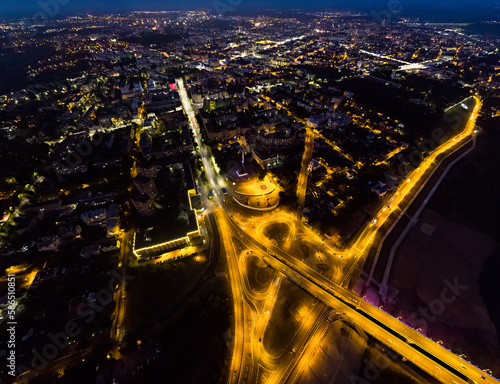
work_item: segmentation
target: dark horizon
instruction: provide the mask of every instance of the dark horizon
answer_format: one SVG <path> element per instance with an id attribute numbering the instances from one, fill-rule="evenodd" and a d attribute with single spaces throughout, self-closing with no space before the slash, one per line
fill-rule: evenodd
<path id="1" fill-rule="evenodd" d="M 268 0 L 142 0 L 5 0 L 0 6 L 0 274 L 0 323 L 5 336 L 0 348 L 5 363 L 0 369 L 0 381 L 28 384 L 149 384 L 178 383 L 229 384 L 430 384 L 467 383 L 500 384 L 499 208 L 500 16 L 496 0 L 480 0 L 472 5 L 466 0 Z"/>
<path id="2" fill-rule="evenodd" d="M 221 9 L 235 14 L 252 12 L 263 13 L 275 11 L 280 12 L 292 12 L 296 11 L 309 12 L 334 11 L 347 11 L 367 13 L 395 9 L 399 9 L 398 16 L 421 18 L 430 21 L 466 21 L 475 22 L 485 20 L 500 20 L 500 9 L 496 1 L 490 0 L 484 0 L 472 3 L 464 0 L 453 1 L 445 1 L 438 4 L 428 0 L 419 1 L 411 0 L 400 0 L 378 1 L 354 0 L 350 1 L 342 0 L 333 2 L 325 0 L 305 3 L 297 0 L 293 1 L 276 0 L 272 1 L 255 1 L 249 2 L 245 0 L 235 1 L 214 0 L 210 1 L 193 0 L 186 2 L 181 6 L 177 3 L 161 2 L 157 0 L 144 1 L 138 4 L 129 0 L 121 1 L 101 2 L 93 0 L 76 3 L 71 0 L 61 0 L 53 9 L 50 1 L 41 1 L 29 0 L 21 3 L 10 0 L 0 5 L 0 18 L 13 18 L 30 17 L 41 10 L 54 9 L 53 18 L 84 13 L 99 14 L 105 14 L 128 13 L 134 11 L 177 11 L 200 10 L 217 12 Z M 43 4 L 47 4 L 45 9 Z"/>

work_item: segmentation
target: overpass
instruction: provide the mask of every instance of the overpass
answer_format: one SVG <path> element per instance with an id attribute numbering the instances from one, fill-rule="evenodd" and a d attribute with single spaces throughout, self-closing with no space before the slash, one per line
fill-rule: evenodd
<path id="1" fill-rule="evenodd" d="M 264 237 L 255 238 L 247 232 L 242 230 L 229 213 L 230 210 L 222 199 L 222 194 L 218 191 L 221 206 L 225 215 L 226 222 L 231 226 L 233 233 L 239 235 L 250 247 L 259 249 L 270 256 L 266 256 L 264 260 L 268 265 L 281 272 L 291 280 L 325 303 L 344 312 L 347 318 L 362 328 L 369 334 L 432 376 L 445 383 L 499 383 L 496 379 L 486 373 L 409 326 L 348 290 L 326 278 L 308 266 L 304 264 L 271 243 Z M 370 242 L 375 232 L 368 230 L 363 232 L 361 237 L 362 251 Z M 477 114 L 480 103 L 477 104 L 475 114 Z M 410 186 L 404 186 L 405 190 L 410 190 Z M 434 161 L 431 156 L 429 162 Z"/>
<path id="2" fill-rule="evenodd" d="M 306 265 L 290 256 L 274 245 L 261 239 L 257 241 L 244 231 L 242 235 L 246 242 L 268 254 L 264 259 L 267 264 L 279 271 L 320 300 L 332 307 L 340 310 L 353 322 L 358 325 L 366 332 L 432 376 L 445 383 L 486 383 L 491 384 L 499 382 L 481 370 L 397 319 L 370 303 L 360 298 L 350 291 L 334 283 Z M 238 231 L 239 227 L 228 218 L 228 222 Z"/>
<path id="3" fill-rule="evenodd" d="M 353 293 L 328 279 L 271 243 L 263 236 L 256 239 L 241 228 L 233 219 L 229 208 L 226 204 L 218 184 L 217 177 L 210 166 L 209 153 L 205 148 L 200 147 L 201 156 L 205 165 L 209 182 L 214 192 L 215 203 L 220 207 L 221 217 L 235 235 L 255 249 L 265 252 L 264 261 L 294 282 L 328 305 L 341 310 L 346 316 L 365 330 L 370 335 L 440 381 L 447 383 L 461 384 L 466 383 L 485 383 L 489 384 L 498 383 L 496 379 L 486 373 L 392 316 L 370 303 L 360 298 Z M 197 139 L 200 139 L 199 129 L 184 88 L 180 85 L 179 90 L 193 130 Z M 358 251 L 366 249 L 375 233 L 370 231 L 362 236 L 362 246 Z M 242 363 L 241 351 L 233 361 L 233 369 Z M 410 183 L 403 188 L 411 189 Z M 236 289 L 235 296 L 241 296 Z M 478 113 L 477 108 L 473 115 Z"/>

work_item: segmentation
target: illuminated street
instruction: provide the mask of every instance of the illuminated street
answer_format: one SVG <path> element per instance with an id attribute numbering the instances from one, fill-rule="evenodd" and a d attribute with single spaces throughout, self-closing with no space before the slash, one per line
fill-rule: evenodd
<path id="1" fill-rule="evenodd" d="M 271 2 L 264 4 L 218 0 L 208 4 L 151 1 L 146 3 L 32 1 L 0 6 L 0 67 L 4 75 L 0 85 L 0 324 L 2 328 L 0 383 L 33 384 L 196 384 L 500 384 L 500 305 L 497 280 L 500 273 L 499 162 L 500 130 L 500 19 L 492 0 L 471 4 L 464 1 L 430 7 L 424 0 L 378 4 L 341 0 L 336 4 Z"/>
<path id="2" fill-rule="evenodd" d="M 335 278 L 328 279 L 287 253 L 290 244 L 282 249 L 271 244 L 262 233 L 258 221 L 235 217 L 223 200 L 209 152 L 201 143 L 199 130 L 191 104 L 184 89 L 183 82 L 179 79 L 179 90 L 183 104 L 200 147 L 200 152 L 214 193 L 215 211 L 224 234 L 224 242 L 230 267 L 230 275 L 233 289 L 235 308 L 235 340 L 232 364 L 232 370 L 235 382 L 240 382 L 242 372 L 253 372 L 254 365 L 261 364 L 273 370 L 272 362 L 260 350 L 261 341 L 266 323 L 266 318 L 273 307 L 280 281 L 279 276 L 265 301 L 261 314 L 244 304 L 249 297 L 244 298 L 241 289 L 242 274 L 229 241 L 232 236 L 243 240 L 250 250 L 266 252 L 264 261 L 329 306 L 341 312 L 345 318 L 363 328 L 366 332 L 438 379 L 448 383 L 462 383 L 466 377 L 478 382 L 492 383 L 497 382 L 485 373 L 404 324 L 338 285 L 341 280 L 352 279 L 351 272 L 356 264 L 362 263 L 370 247 L 379 246 L 374 241 L 394 212 L 404 212 L 405 199 L 416 196 L 415 189 L 426 181 L 428 171 L 434 167 L 436 159 L 443 153 L 451 153 L 473 137 L 476 119 L 481 107 L 481 101 L 475 97 L 475 106 L 465 130 L 432 152 L 394 193 L 389 207 L 385 207 L 376 216 L 376 222 L 368 224 L 350 248 L 336 251 L 335 257 L 330 247 L 323 246 L 324 240 L 302 228 L 302 222 L 286 217 L 287 213 L 270 213 L 259 222 L 268 224 L 279 222 L 280 218 L 293 226 L 296 233 L 289 236 L 295 238 L 298 233 L 320 248 L 335 261 Z M 319 342 L 313 338 L 306 343 L 298 343 L 292 361 L 281 361 L 267 382 L 280 383 L 288 382 L 290 367 L 300 366 L 310 359 L 312 350 Z M 305 196 L 307 170 L 313 138 L 308 129 L 303 163 L 297 190 L 300 205 L 300 196 Z M 301 328 L 304 335 L 311 334 L 321 337 L 322 332 L 307 331 L 319 327 L 325 312 L 311 314 Z M 434 359 L 422 354 L 420 350 L 428 352 Z M 454 372 L 459 372 L 463 376 L 459 377 Z"/>

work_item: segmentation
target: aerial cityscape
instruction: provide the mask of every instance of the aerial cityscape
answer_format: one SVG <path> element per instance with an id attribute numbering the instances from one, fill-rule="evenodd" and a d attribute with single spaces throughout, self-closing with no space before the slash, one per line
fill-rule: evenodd
<path id="1" fill-rule="evenodd" d="M 379 384 L 500 383 L 500 155 L 500 11 L 495 1 L 461 2 L 402 1 L 256 2 L 229 0 L 131 3 L 57 0 L 13 2 L 0 5 L 0 356 L 0 383 L 35 384 Z"/>

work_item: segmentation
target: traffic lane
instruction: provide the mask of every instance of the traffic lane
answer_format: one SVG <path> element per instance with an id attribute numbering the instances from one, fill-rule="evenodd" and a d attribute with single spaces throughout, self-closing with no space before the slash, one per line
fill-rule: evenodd
<path id="1" fill-rule="evenodd" d="M 372 336 L 431 375 L 446 383 L 466 384 L 466 382 L 460 379 L 444 368 L 439 366 L 433 361 L 418 352 L 411 346 L 377 325 L 356 310 L 347 305 L 332 294 L 325 291 L 325 288 L 317 285 L 301 274 L 295 272 L 279 261 L 272 257 L 266 256 L 266 262 L 274 268 L 280 271 L 293 281 L 333 308 L 337 308 L 344 313 L 347 318 L 359 326 Z M 395 319 L 394 320 L 398 323 L 395 330 L 402 333 L 407 331 L 407 326 Z M 427 339 L 435 346 L 434 353 L 439 355 L 442 347 Z M 411 338 L 415 343 L 422 342 L 424 336 Z M 358 303 L 364 303 L 363 307 L 366 308 L 371 305 L 356 297 Z M 496 381 L 489 381 L 483 380 L 484 383 L 499 383 Z M 380 315 L 372 312 L 373 317 Z M 444 353 L 449 352 L 444 349 Z M 454 358 L 458 359 L 454 354 Z"/>
<path id="2" fill-rule="evenodd" d="M 471 141 L 447 157 L 430 178 L 422 190 L 408 207 L 403 215 L 395 226 L 386 238 L 382 245 L 374 272 L 373 279 L 377 281 L 382 281 L 382 280 L 391 251 L 394 245 L 411 220 L 414 216 L 433 188 L 436 183 L 443 174 L 448 166 L 456 159 L 461 156 L 473 146 L 473 142 Z M 368 274 L 371 268 L 371 263 L 365 263 L 364 269 Z"/>

